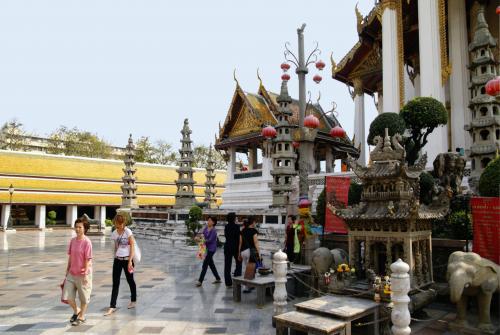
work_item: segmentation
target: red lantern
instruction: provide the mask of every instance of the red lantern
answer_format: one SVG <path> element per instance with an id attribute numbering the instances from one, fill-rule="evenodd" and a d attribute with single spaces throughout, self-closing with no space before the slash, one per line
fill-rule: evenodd
<path id="1" fill-rule="evenodd" d="M 300 142 L 294 141 L 292 142 L 292 146 L 296 149 L 300 147 Z"/>
<path id="2" fill-rule="evenodd" d="M 281 69 L 285 72 L 286 72 L 290 69 L 290 65 L 287 63 L 282 63 L 281 65 Z"/>
<path id="3" fill-rule="evenodd" d="M 491 96 L 496 96 L 500 94 L 500 76 L 497 76 L 497 77 L 490 80 L 486 83 L 485 88 L 487 94 Z"/>
<path id="4" fill-rule="evenodd" d="M 496 14 L 500 14 L 500 6 L 497 6 L 496 10 Z"/>
<path id="5" fill-rule="evenodd" d="M 339 126 L 336 126 L 330 130 L 330 136 L 334 138 L 344 138 L 346 134 L 345 130 Z"/>
<path id="6" fill-rule="evenodd" d="M 321 71 L 325 68 L 325 64 L 322 60 L 318 60 L 320 61 L 316 62 L 316 64 L 315 64 L 317 69 Z"/>
<path id="7" fill-rule="evenodd" d="M 322 77 L 320 75 L 316 74 L 313 78 L 313 81 L 317 83 L 318 84 L 322 81 Z"/>
<path id="8" fill-rule="evenodd" d="M 310 128 L 314 129 L 318 127 L 319 125 L 319 119 L 315 116 L 311 114 L 304 118 L 304 126 Z"/>
<path id="9" fill-rule="evenodd" d="M 306 198 L 302 198 L 299 200 L 298 207 L 301 208 L 306 208 L 310 207 L 311 203 L 312 205 L 311 201 Z"/>
<path id="10" fill-rule="evenodd" d="M 275 128 L 270 125 L 269 125 L 264 128 L 263 128 L 261 133 L 263 137 L 267 138 L 268 139 L 276 137 L 277 132 Z"/>
<path id="11" fill-rule="evenodd" d="M 285 81 L 289 81 L 290 79 L 290 75 L 286 73 L 284 73 L 281 77 L 282 80 Z"/>

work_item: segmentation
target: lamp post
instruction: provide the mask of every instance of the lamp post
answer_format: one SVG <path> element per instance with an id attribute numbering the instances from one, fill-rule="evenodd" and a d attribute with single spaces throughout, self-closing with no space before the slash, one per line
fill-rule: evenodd
<path id="1" fill-rule="evenodd" d="M 308 72 L 308 66 L 312 64 L 316 64 L 316 68 L 320 70 L 324 69 L 324 64 L 321 60 L 317 61 L 320 51 L 317 44 L 306 60 L 304 49 L 304 31 L 306 24 L 304 24 L 297 29 L 298 39 L 298 58 L 288 47 L 288 43 L 285 44 L 285 51 L 284 53 L 286 61 L 295 65 L 296 69 L 295 71 L 298 76 L 299 82 L 299 128 L 293 139 L 300 143 L 299 148 L 299 197 L 303 199 L 308 197 L 308 174 L 310 170 L 309 163 L 307 156 L 307 152 L 312 152 L 314 142 L 317 132 L 316 127 L 320 124 L 314 115 L 305 116 L 306 110 L 306 84 L 305 79 Z M 315 75 L 313 79 L 317 84 L 322 80 L 321 76 Z M 307 118 L 316 119 L 311 122 Z M 282 66 L 283 71 L 287 70 Z"/>
<path id="2" fill-rule="evenodd" d="M 12 184 L 11 184 L 8 189 L 10 197 L 9 204 L 9 215 L 7 223 L 7 230 L 12 229 L 12 200 L 13 194 L 15 190 Z"/>

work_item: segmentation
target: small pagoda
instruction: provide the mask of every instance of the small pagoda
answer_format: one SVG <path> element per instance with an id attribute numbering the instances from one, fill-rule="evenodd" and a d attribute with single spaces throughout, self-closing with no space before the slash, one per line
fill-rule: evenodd
<path id="1" fill-rule="evenodd" d="M 177 190 L 175 196 L 175 208 L 189 208 L 195 204 L 194 186 L 195 182 L 193 178 L 193 170 L 192 166 L 193 162 L 193 151 L 191 146 L 192 142 L 190 138 L 191 131 L 189 127 L 190 126 L 187 117 L 184 121 L 184 125 L 181 131 L 182 136 L 181 143 L 181 149 L 179 149 L 180 157 L 178 163 L 179 167 L 176 171 L 178 174 L 178 178 L 176 181 Z"/>
<path id="2" fill-rule="evenodd" d="M 122 201 L 121 208 L 138 208 L 137 201 L 137 194 L 136 196 L 137 188 L 136 183 L 136 178 L 135 174 L 137 170 L 135 167 L 135 147 L 133 142 L 132 135 L 130 134 L 126 148 L 125 158 L 124 159 L 125 168 L 123 168 L 124 176 L 122 177 L 123 185 L 121 186 L 122 194 Z"/>
<path id="3" fill-rule="evenodd" d="M 217 208 L 217 202 L 215 196 L 216 192 L 215 188 L 216 184 L 215 180 L 214 165 L 212 146 L 211 144 L 210 146 L 207 159 L 206 173 L 205 176 L 206 177 L 205 186 L 205 202 L 210 209 Z"/>
<path id="4" fill-rule="evenodd" d="M 411 288 L 423 287 L 433 282 L 431 244 L 432 220 L 443 218 L 448 209 L 447 202 L 436 201 L 428 207 L 419 204 L 419 177 L 423 170 L 427 160 L 426 155 L 422 156 L 416 165 L 409 167 L 405 161 L 405 150 L 400 142 L 402 138 L 398 133 L 390 138 L 385 128 L 385 137 L 377 136 L 374 140 L 376 147 L 370 154 L 371 165 L 364 167 L 357 163 L 355 159 L 350 159 L 350 164 L 354 172 L 362 182 L 363 190 L 360 203 L 355 206 L 335 211 L 337 215 L 345 220 L 348 230 L 349 256 L 350 264 L 365 271 L 372 270 L 378 275 L 390 275 L 390 265 L 399 258 L 403 259 L 410 267 Z"/>
<path id="5" fill-rule="evenodd" d="M 294 190 L 293 179 L 297 173 L 295 168 L 296 156 L 293 145 L 292 134 L 293 127 L 289 122 L 289 118 L 293 115 L 288 105 L 293 102 L 288 93 L 287 84 L 287 80 L 283 80 L 280 94 L 276 99 L 278 104 L 277 123 L 275 127 L 277 135 L 273 142 L 274 149 L 271 156 L 273 163 L 271 174 L 273 177 L 271 188 L 273 195 L 273 206 L 288 206 L 290 193 Z"/>

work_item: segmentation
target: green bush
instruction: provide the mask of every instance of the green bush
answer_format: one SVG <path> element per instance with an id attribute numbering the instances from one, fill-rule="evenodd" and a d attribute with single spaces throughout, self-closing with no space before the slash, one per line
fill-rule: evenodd
<path id="1" fill-rule="evenodd" d="M 52 211 L 54 210 L 47 212 L 46 224 L 49 225 L 55 225 L 56 223 L 56 219 L 57 215 L 56 211 Z"/>
<path id="2" fill-rule="evenodd" d="M 375 118 L 370 125 L 367 141 L 369 145 L 374 145 L 373 140 L 375 136 L 380 136 L 383 138 L 385 135 L 385 128 L 388 128 L 389 135 L 392 136 L 397 133 L 402 135 L 405 131 L 406 127 L 405 122 L 398 113 L 382 113 Z"/>
<path id="3" fill-rule="evenodd" d="M 202 210 L 200 207 L 196 206 L 192 206 L 189 212 L 188 218 L 185 222 L 186 227 L 188 231 L 187 234 L 189 237 L 194 238 L 198 233 L 202 226 L 199 222 L 200 219 L 201 221 L 202 215 Z"/>
<path id="4" fill-rule="evenodd" d="M 325 200 L 326 194 L 326 186 L 322 191 L 318 197 L 317 201 L 315 222 L 323 227 L 325 223 L 326 198 Z"/>
<path id="5" fill-rule="evenodd" d="M 420 193 L 419 195 L 420 203 L 428 205 L 432 202 L 432 189 L 435 183 L 435 181 L 433 177 L 430 173 L 424 171 L 420 175 L 419 183 Z"/>
<path id="6" fill-rule="evenodd" d="M 351 206 L 357 204 L 361 201 L 361 197 L 363 189 L 362 185 L 357 183 L 353 181 L 351 181 L 348 193 L 348 205 Z"/>
<path id="7" fill-rule="evenodd" d="M 448 223 L 450 232 L 449 236 L 454 239 L 472 239 L 472 230 L 470 226 L 471 222 L 470 217 L 463 209 L 459 211 L 453 212 L 448 216 Z"/>
<path id="8" fill-rule="evenodd" d="M 486 167 L 482 173 L 480 177 L 479 184 L 479 192 L 481 196 L 488 197 L 500 197 L 500 156 L 490 162 Z"/>
<path id="9" fill-rule="evenodd" d="M 412 148 L 406 148 L 407 155 L 406 159 L 409 165 L 414 165 L 422 148 L 427 144 L 427 137 L 434 129 L 447 123 L 448 119 L 448 114 L 444 105 L 439 101 L 431 97 L 417 97 L 410 101 L 404 106 L 399 114 L 404 121 L 406 128 L 411 132 L 411 140 L 414 144 Z"/>
<path id="10" fill-rule="evenodd" d="M 113 225 L 113 221 L 110 219 L 106 219 L 105 222 L 105 226 L 110 227 L 114 226 Z"/>

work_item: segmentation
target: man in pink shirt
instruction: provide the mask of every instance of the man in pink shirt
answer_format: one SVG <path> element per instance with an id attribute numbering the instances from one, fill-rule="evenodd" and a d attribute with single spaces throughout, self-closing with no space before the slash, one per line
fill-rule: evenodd
<path id="1" fill-rule="evenodd" d="M 75 231 L 77 236 L 71 239 L 68 249 L 68 263 L 66 271 L 66 279 L 63 291 L 63 299 L 68 301 L 68 303 L 72 308 L 74 313 L 70 319 L 71 324 L 75 326 L 82 324 L 86 321 L 85 315 L 90 299 L 92 288 L 92 269 L 91 265 L 92 255 L 92 244 L 89 238 L 85 235 L 90 227 L 89 223 L 78 218 L 75 222 Z M 81 305 L 79 310 L 76 304 L 76 295 L 77 291 Z"/>

